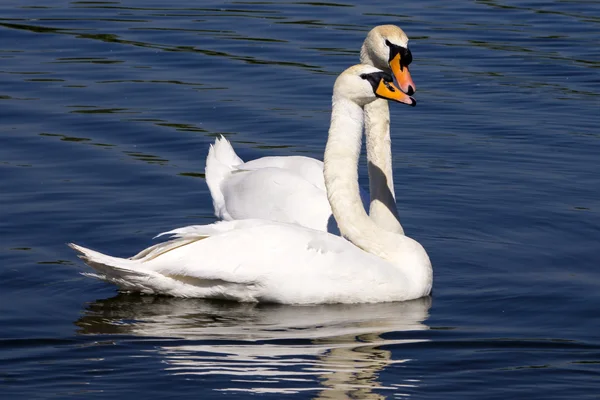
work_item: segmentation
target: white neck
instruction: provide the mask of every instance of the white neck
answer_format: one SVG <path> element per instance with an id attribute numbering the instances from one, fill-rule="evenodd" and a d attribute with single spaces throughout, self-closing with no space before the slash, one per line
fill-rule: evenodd
<path id="1" fill-rule="evenodd" d="M 336 97 L 334 92 L 330 130 L 324 157 L 324 175 L 328 198 L 335 218 L 338 224 L 341 234 L 358 247 L 391 263 L 404 272 L 408 282 L 407 298 L 415 298 L 428 294 L 431 288 L 432 274 L 431 265 L 427 254 L 421 245 L 409 237 L 388 231 L 380 227 L 366 214 L 360 198 L 358 182 L 358 163 L 361 147 L 363 119 L 363 109 L 355 103 L 347 99 Z"/>
<path id="2" fill-rule="evenodd" d="M 358 163 L 361 148 L 363 119 L 363 109 L 355 103 L 346 99 L 337 99 L 334 94 L 330 129 L 324 157 L 324 175 L 328 198 L 335 218 L 342 235 L 359 247 L 366 251 L 385 258 L 385 250 L 383 244 L 382 235 L 387 236 L 390 232 L 384 231 L 374 223 L 365 212 L 359 195 L 358 176 Z"/>
<path id="3" fill-rule="evenodd" d="M 399 221 L 396 204 L 393 178 L 392 165 L 389 109 L 387 100 L 378 99 L 371 103 L 364 106 L 364 110 L 366 142 L 370 193 L 370 209 L 369 214 L 372 220 L 380 227 L 388 231 L 403 234 L 405 233 Z"/>

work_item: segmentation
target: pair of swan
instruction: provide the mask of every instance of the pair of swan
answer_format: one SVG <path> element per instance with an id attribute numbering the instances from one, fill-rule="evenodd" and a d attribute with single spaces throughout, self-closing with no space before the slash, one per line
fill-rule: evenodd
<path id="1" fill-rule="evenodd" d="M 320 226 L 308 227 L 312 220 L 308 217 L 306 225 L 275 220 L 267 211 L 266 218 L 238 219 L 176 229 L 159 235 L 171 235 L 171 240 L 153 246 L 128 259 L 112 257 L 74 244 L 70 245 L 95 272 L 89 275 L 115 284 L 123 290 L 186 297 L 216 298 L 248 302 L 270 302 L 292 304 L 337 303 L 360 303 L 409 300 L 429 295 L 432 284 L 432 267 L 427 253 L 419 243 L 403 234 L 396 212 L 391 175 L 391 159 L 389 137 L 389 112 L 384 99 L 414 105 L 414 100 L 405 93 L 414 93 L 414 86 L 408 72 L 410 57 L 406 36 L 398 27 L 384 26 L 371 30 L 361 51 L 362 64 L 350 67 L 337 78 L 333 90 L 331 121 L 321 177 L 316 172 L 309 172 L 306 180 L 315 179 L 315 189 L 322 179 L 329 205 L 343 238 L 329 233 L 321 220 Z M 265 171 L 282 171 L 294 163 L 294 159 L 283 159 L 284 165 L 240 168 L 241 161 L 231 149 L 230 174 L 212 174 L 211 167 L 207 167 L 216 210 L 224 217 L 233 218 L 232 212 L 240 209 L 228 205 L 227 180 L 242 186 L 236 179 Z M 371 196 L 370 217 L 365 211 L 360 195 L 357 168 L 361 148 L 363 123 L 366 127 Z M 394 85 L 392 77 L 378 66 L 392 71 L 398 80 L 400 88 Z M 295 204 L 285 204 L 290 214 L 281 214 L 293 217 Z M 249 208 L 242 217 L 256 217 Z M 216 161 L 218 149 L 216 145 L 211 151 Z M 218 168 L 228 166 L 221 158 L 220 164 Z M 288 169 L 288 173 L 299 172 L 294 167 Z M 299 180 L 305 170 L 300 168 Z"/>
<path id="2" fill-rule="evenodd" d="M 225 221 L 254 218 L 293 223 L 319 230 L 339 234 L 327 196 L 323 172 L 323 161 L 301 156 L 265 157 L 244 163 L 237 155 L 226 139 L 220 137 L 210 148 L 206 163 L 206 179 L 213 201 L 216 216 Z M 389 128 L 390 120 L 387 99 L 378 99 L 364 106 L 365 125 L 370 197 L 369 215 L 381 227 L 392 232 L 404 233 L 398 217 L 394 192 Z M 371 29 L 361 48 L 361 64 L 369 65 L 394 74 L 402 91 L 410 95 L 414 93 L 415 86 L 407 66 L 413 57 L 408 49 L 408 38 L 400 28 L 392 25 L 384 25 Z M 361 189 L 361 196 L 365 204 L 369 203 L 369 195 Z"/>

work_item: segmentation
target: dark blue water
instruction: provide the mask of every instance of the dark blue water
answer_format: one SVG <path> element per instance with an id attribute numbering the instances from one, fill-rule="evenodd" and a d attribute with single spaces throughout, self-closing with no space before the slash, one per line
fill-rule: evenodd
<path id="1" fill-rule="evenodd" d="M 12 0 L 0 4 L 0 391 L 2 399 L 128 398 L 235 398 L 246 396 L 340 399 L 422 398 L 427 399 L 600 399 L 600 31 L 600 4 L 595 1 L 419 1 L 341 2 L 77 1 Z M 112 286 L 78 275 L 87 269 L 64 244 L 72 241 L 116 255 L 129 256 L 149 244 L 156 233 L 180 226 L 214 222 L 210 197 L 202 175 L 208 147 L 218 133 L 227 135 L 242 158 L 300 154 L 321 158 L 328 126 L 331 89 L 336 74 L 358 61 L 359 47 L 369 29 L 384 22 L 400 25 L 409 35 L 414 60 L 410 70 L 417 85 L 418 107 L 391 107 L 397 203 L 405 230 L 427 247 L 435 269 L 433 297 L 409 303 L 305 307 L 248 305 L 120 294 Z"/>

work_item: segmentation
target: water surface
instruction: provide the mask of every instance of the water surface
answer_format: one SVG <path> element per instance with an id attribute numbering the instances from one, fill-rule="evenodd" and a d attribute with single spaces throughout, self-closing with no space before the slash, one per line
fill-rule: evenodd
<path id="1" fill-rule="evenodd" d="M 0 246 L 0 390 L 5 398 L 232 398 L 250 396 L 340 399 L 425 398 L 598 399 L 600 369 L 598 244 L 600 237 L 600 95 L 600 4 L 592 1 L 443 1 L 316 2 L 54 1 L 4 1 L 0 7 L 0 228 L 3 240 Z M 229 137 L 242 159 L 297 154 L 322 158 L 329 118 L 331 88 L 337 73 L 357 62 L 360 46 L 369 29 L 384 22 L 399 25 L 409 34 L 418 107 L 391 107 L 395 182 L 400 216 L 407 233 L 425 245 L 434 265 L 434 297 L 406 303 L 307 307 L 248 305 L 120 294 L 112 286 L 78 275 L 87 269 L 64 244 L 72 241 L 122 257 L 149 245 L 154 234 L 176 227 L 215 221 L 203 173 L 208 146 L 219 133 Z M 361 164 L 361 183 L 366 184 L 365 167 Z"/>

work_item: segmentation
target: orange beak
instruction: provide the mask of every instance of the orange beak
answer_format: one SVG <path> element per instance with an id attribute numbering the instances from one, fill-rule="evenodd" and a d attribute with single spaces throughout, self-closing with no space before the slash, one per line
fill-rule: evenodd
<path id="1" fill-rule="evenodd" d="M 408 95 L 412 95 L 416 90 L 416 86 L 413 81 L 409 71 L 408 66 L 402 66 L 400 54 L 397 54 L 389 61 L 389 65 L 399 85 L 401 90 Z"/>
<path id="2" fill-rule="evenodd" d="M 406 94 L 397 87 L 391 82 L 388 82 L 383 79 L 381 79 L 375 92 L 378 97 L 399 102 L 413 106 L 417 105 L 416 104 L 416 100 Z"/>

